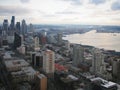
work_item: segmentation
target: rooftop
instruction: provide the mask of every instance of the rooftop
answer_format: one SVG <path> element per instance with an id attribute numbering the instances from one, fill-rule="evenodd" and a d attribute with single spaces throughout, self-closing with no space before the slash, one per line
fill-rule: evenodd
<path id="1" fill-rule="evenodd" d="M 40 79 L 47 77 L 46 76 L 42 74 L 39 74 L 38 77 Z"/>
<path id="2" fill-rule="evenodd" d="M 30 64 L 23 59 L 19 59 L 17 60 L 13 60 L 5 61 L 5 64 L 7 68 L 19 67 L 22 66 L 20 67 L 24 66 L 28 66 Z"/>
<path id="3" fill-rule="evenodd" d="M 65 78 L 62 77 L 61 79 L 64 83 L 68 83 L 73 82 L 78 80 L 78 78 L 72 75 L 69 75 Z"/>
<path id="4" fill-rule="evenodd" d="M 3 57 L 5 59 L 11 59 L 12 57 L 10 52 L 6 52 Z"/>
<path id="5" fill-rule="evenodd" d="M 36 74 L 36 72 L 33 68 L 29 66 L 30 67 L 21 67 L 21 70 L 16 72 L 13 72 L 10 74 L 18 76 L 21 75 L 19 76 L 24 75 L 32 75 Z"/>
<path id="6" fill-rule="evenodd" d="M 100 85 L 106 88 L 108 88 L 118 85 L 116 83 L 109 81 L 103 79 L 99 77 L 94 78 L 90 79 L 92 82 L 100 82 Z"/>

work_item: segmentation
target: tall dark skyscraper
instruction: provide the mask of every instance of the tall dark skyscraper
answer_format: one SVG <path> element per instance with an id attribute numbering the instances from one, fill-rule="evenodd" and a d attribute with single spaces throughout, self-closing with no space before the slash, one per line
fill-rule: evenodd
<path id="1" fill-rule="evenodd" d="M 16 48 L 21 46 L 22 41 L 21 40 L 21 36 L 19 34 L 15 33 L 14 36 L 15 37 L 14 40 L 14 49 L 16 49 Z"/>
<path id="2" fill-rule="evenodd" d="M 21 30 L 22 28 L 21 34 L 24 35 L 27 33 L 27 27 L 26 22 L 23 18 L 22 22 L 22 26 Z"/>
<path id="3" fill-rule="evenodd" d="M 14 30 L 15 28 L 15 16 L 12 16 L 10 28 L 12 29 L 10 30 Z"/>
<path id="4" fill-rule="evenodd" d="M 20 22 L 17 22 L 16 25 L 16 33 L 20 34 L 21 27 L 20 26 Z"/>

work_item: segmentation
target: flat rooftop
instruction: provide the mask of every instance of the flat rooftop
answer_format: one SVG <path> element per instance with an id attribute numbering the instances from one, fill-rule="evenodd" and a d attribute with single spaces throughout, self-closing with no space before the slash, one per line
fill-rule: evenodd
<path id="1" fill-rule="evenodd" d="M 46 76 L 42 74 L 39 74 L 38 77 L 40 79 L 47 77 Z"/>
<path id="2" fill-rule="evenodd" d="M 17 76 L 26 75 L 30 76 L 28 75 L 35 75 L 36 73 L 36 72 L 33 68 L 29 66 L 30 67 L 21 67 L 21 70 L 19 71 L 13 72 L 10 74 Z"/>
<path id="3" fill-rule="evenodd" d="M 69 75 L 65 78 L 61 77 L 61 79 L 64 83 L 68 83 L 73 82 L 78 80 L 78 78 L 72 75 Z"/>
<path id="4" fill-rule="evenodd" d="M 30 64 L 23 59 L 19 59 L 17 60 L 11 60 L 5 61 L 5 64 L 7 68 L 12 68 L 17 67 L 28 66 Z"/>
<path id="5" fill-rule="evenodd" d="M 100 81 L 101 82 L 100 85 L 106 88 L 110 88 L 114 86 L 117 86 L 117 84 L 113 82 L 105 80 L 99 77 L 94 78 L 90 79 L 93 83 L 94 82 Z"/>

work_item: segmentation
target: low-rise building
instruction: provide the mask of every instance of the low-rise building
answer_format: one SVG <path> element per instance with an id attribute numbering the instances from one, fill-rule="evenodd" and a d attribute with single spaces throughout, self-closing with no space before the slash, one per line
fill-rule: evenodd
<path id="1" fill-rule="evenodd" d="M 12 72 L 16 71 L 21 70 L 22 67 L 30 66 L 28 65 L 30 64 L 23 59 L 19 59 L 17 60 L 9 60 L 5 61 L 5 64 L 8 71 Z"/>
<path id="2" fill-rule="evenodd" d="M 35 79 L 36 72 L 33 68 L 29 66 L 30 67 L 21 67 L 21 70 L 15 72 L 11 72 L 11 74 L 13 78 L 14 81 L 16 82 L 27 81 L 31 81 Z"/>

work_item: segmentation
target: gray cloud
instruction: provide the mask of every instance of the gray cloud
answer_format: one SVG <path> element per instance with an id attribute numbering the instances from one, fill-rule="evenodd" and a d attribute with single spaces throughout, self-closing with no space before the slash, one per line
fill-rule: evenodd
<path id="1" fill-rule="evenodd" d="M 111 7 L 112 10 L 120 10 L 120 1 L 117 1 L 113 3 Z"/>
<path id="2" fill-rule="evenodd" d="M 12 14 L 17 15 L 23 15 L 27 14 L 31 12 L 29 9 L 17 6 L 0 6 L 0 14 L 3 15 L 9 16 L 7 15 L 14 15 Z"/>
<path id="3" fill-rule="evenodd" d="M 90 3 L 97 4 L 95 5 L 101 4 L 106 2 L 106 0 L 90 0 Z"/>
<path id="4" fill-rule="evenodd" d="M 30 0 L 19 0 L 23 3 L 27 3 L 31 1 Z"/>

